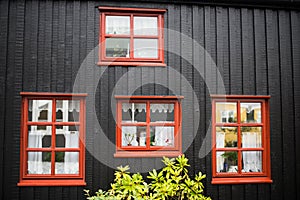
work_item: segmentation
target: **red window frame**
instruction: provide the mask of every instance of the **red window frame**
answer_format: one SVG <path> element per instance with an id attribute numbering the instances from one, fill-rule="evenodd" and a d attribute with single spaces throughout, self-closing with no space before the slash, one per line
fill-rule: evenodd
<path id="1" fill-rule="evenodd" d="M 178 156 L 182 154 L 182 146 L 181 123 L 182 119 L 181 114 L 181 101 L 183 98 L 183 96 L 115 96 L 117 101 L 116 110 L 116 152 L 114 155 L 116 157 L 164 157 L 162 156 L 174 157 Z M 143 147 L 139 146 L 122 146 L 122 126 L 146 126 L 146 146 Z M 169 126 L 174 127 L 174 147 L 162 146 L 150 146 L 150 126 Z M 150 117 L 150 103 L 174 103 L 174 122 L 163 122 L 165 123 L 157 122 L 151 122 Z M 146 103 L 146 122 L 122 122 L 122 103 Z"/>
<path id="2" fill-rule="evenodd" d="M 106 7 L 98 7 L 100 14 L 100 23 L 99 46 L 99 58 L 98 65 L 109 66 L 114 66 L 118 65 L 125 66 L 167 66 L 164 62 L 164 30 L 163 32 L 164 24 L 164 18 L 163 14 L 167 11 L 164 9 L 155 9 L 133 8 L 128 8 Z M 158 39 L 158 58 L 133 58 L 134 50 L 133 40 L 137 38 L 144 39 Z M 106 47 L 105 42 L 107 38 L 128 38 L 130 41 L 130 48 L 129 57 L 106 57 Z M 158 21 L 157 25 L 157 29 L 158 33 L 157 36 L 151 35 L 134 35 L 133 30 L 134 30 L 133 19 L 135 16 L 144 17 L 157 17 Z M 127 35 L 123 34 L 106 34 L 106 16 L 130 16 L 130 34 Z"/>
<path id="3" fill-rule="evenodd" d="M 85 142 L 85 111 L 86 103 L 85 99 L 87 94 L 44 93 L 30 92 L 21 92 L 22 100 L 21 126 L 20 145 L 20 180 L 17 186 L 82 186 L 86 185 L 85 180 L 85 150 L 84 146 Z M 55 174 L 55 152 L 79 152 L 79 174 Z M 28 159 L 27 152 L 31 151 L 46 152 L 51 152 L 51 174 L 28 174 L 27 171 L 28 167 L 27 160 Z M 28 126 L 32 125 L 37 126 L 52 126 L 51 144 L 51 148 L 28 148 Z M 55 136 L 56 131 L 55 126 L 75 126 L 75 125 L 79 127 L 79 148 L 63 148 L 55 147 Z M 56 121 L 56 100 L 80 100 L 80 107 L 79 122 L 60 122 Z M 52 117 L 51 121 L 47 122 L 33 122 L 28 120 L 29 100 L 52 100 Z"/>
<path id="4" fill-rule="evenodd" d="M 269 117 L 269 100 L 270 96 L 261 96 L 239 95 L 211 95 L 212 101 L 212 168 L 212 184 L 230 184 L 253 183 L 272 183 L 271 177 L 270 156 L 270 140 Z M 233 151 L 237 152 L 238 158 L 238 169 L 237 173 L 232 173 L 228 172 L 224 173 L 220 172 L 217 172 L 217 163 L 216 152 L 219 151 Z M 216 143 L 216 127 L 237 127 L 237 147 L 229 147 L 217 148 Z M 242 171 L 242 151 L 262 151 L 262 172 L 255 172 L 247 173 Z M 261 143 L 261 147 L 250 148 L 242 147 L 241 140 L 241 127 L 261 127 L 261 136 L 262 134 Z M 237 122 L 216 122 L 216 102 L 225 103 L 232 102 L 236 103 L 237 107 L 236 113 L 237 113 Z M 261 103 L 261 122 L 241 123 L 240 103 Z"/>

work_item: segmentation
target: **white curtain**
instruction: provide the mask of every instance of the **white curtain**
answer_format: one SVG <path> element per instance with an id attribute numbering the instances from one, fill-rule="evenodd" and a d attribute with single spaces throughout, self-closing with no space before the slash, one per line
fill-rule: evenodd
<path id="1" fill-rule="evenodd" d="M 31 174 L 51 174 L 51 162 L 47 158 L 47 161 L 43 161 L 42 152 L 28 152 L 28 172 Z M 64 162 L 55 162 L 56 173 L 61 174 L 74 174 L 78 173 L 79 169 L 79 156 L 78 152 L 65 152 L 64 158 Z M 52 100 L 33 100 L 29 105 L 29 110 L 32 111 L 32 121 L 39 121 L 40 114 L 43 110 L 47 110 L 47 122 L 52 120 Z M 43 148 L 43 137 L 47 135 L 50 136 L 52 135 L 51 126 L 46 126 L 46 130 L 37 130 L 37 126 L 31 126 L 28 136 L 28 148 Z M 65 148 L 79 148 L 79 131 L 69 131 L 69 126 L 64 126 L 63 129 L 56 129 L 56 136 L 63 134 L 65 138 Z M 63 114 L 63 121 L 67 121 L 68 111 L 74 110 L 79 111 L 80 105 L 79 101 L 72 101 L 64 100 L 62 101 L 58 101 L 57 110 L 62 110 Z"/>
<path id="2" fill-rule="evenodd" d="M 216 148 L 224 148 L 225 144 L 225 133 L 221 132 L 217 132 L 216 135 Z M 223 171 L 224 164 L 223 166 L 224 161 L 224 157 L 221 155 L 225 152 L 216 152 L 216 156 L 217 160 L 216 164 L 217 172 L 221 172 L 222 169 Z"/>
<path id="3" fill-rule="evenodd" d="M 130 20 L 129 16 L 106 16 L 106 33 L 109 34 L 128 34 L 129 32 L 129 24 Z"/>
<path id="4" fill-rule="evenodd" d="M 158 111 L 160 113 L 164 112 L 165 113 L 169 112 L 170 114 L 174 109 L 174 104 L 150 104 L 150 109 L 153 113 L 154 112 Z"/>
<path id="5" fill-rule="evenodd" d="M 50 174 L 49 170 L 50 168 L 50 164 L 44 163 L 43 164 L 42 157 L 42 152 L 29 152 L 28 155 L 28 173 L 31 174 Z M 28 136 L 28 147 L 31 148 L 42 148 L 42 138 L 48 133 L 45 131 L 30 131 L 30 133 Z"/>
<path id="6" fill-rule="evenodd" d="M 79 170 L 79 157 L 78 152 L 65 152 L 64 161 L 64 172 L 67 174 L 78 174 Z M 65 140 L 65 144 L 66 148 L 78 148 L 79 146 L 79 132 L 77 131 L 64 131 Z"/>
<path id="7" fill-rule="evenodd" d="M 261 152 L 259 151 L 244 151 L 243 154 L 243 158 L 244 172 L 261 172 Z M 254 132 L 243 132 L 242 136 L 243 146 L 245 148 L 253 148 L 260 147 L 260 136 L 258 133 Z"/>
<path id="8" fill-rule="evenodd" d="M 167 126 L 161 127 L 157 126 L 156 128 L 155 126 L 155 146 L 173 146 L 174 144 L 174 127 L 165 127 Z"/>

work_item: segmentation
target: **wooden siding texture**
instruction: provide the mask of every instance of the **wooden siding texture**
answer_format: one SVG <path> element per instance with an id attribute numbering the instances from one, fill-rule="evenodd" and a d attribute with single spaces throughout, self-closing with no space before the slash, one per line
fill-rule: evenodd
<path id="1" fill-rule="evenodd" d="M 215 199 L 233 200 L 246 199 L 253 200 L 300 199 L 300 173 L 300 137 L 299 133 L 300 105 L 300 12 L 296 10 L 202 5 L 143 2 L 134 4 L 122 2 L 123 7 L 166 8 L 165 21 L 165 28 L 182 33 L 196 41 L 207 50 L 196 56 L 192 54 L 198 49 L 190 43 L 186 43 L 180 35 L 175 35 L 165 32 L 166 62 L 169 68 L 139 67 L 129 74 L 132 67 L 100 67 L 95 65 L 97 53 L 94 49 L 98 44 L 99 20 L 99 12 L 96 6 L 119 6 L 119 3 L 100 1 L 19 1 L 0 1 L 0 154 L 0 199 L 28 199 L 33 200 L 84 199 L 83 189 L 87 188 L 94 191 L 101 187 L 106 189 L 113 178 L 113 168 L 107 166 L 98 160 L 96 155 L 103 155 L 110 146 L 107 141 L 101 139 L 99 127 L 96 125 L 98 121 L 103 132 L 112 143 L 115 141 L 115 131 L 113 95 L 131 94 L 131 86 L 140 85 L 134 93 L 138 95 L 166 95 L 175 93 L 189 97 L 193 93 L 185 87 L 183 77 L 191 84 L 196 97 L 183 99 L 183 109 L 193 110 L 198 106 L 200 115 L 192 113 L 183 119 L 183 136 L 194 138 L 193 142 L 185 152 L 191 163 L 191 174 L 200 170 L 206 174 L 205 193 Z M 86 172 L 87 187 L 17 187 L 19 176 L 19 155 L 21 91 L 48 92 L 70 92 L 75 91 L 95 91 L 94 99 L 89 98 L 88 102 L 95 102 L 96 118 L 93 106 L 87 105 Z M 210 55 L 221 73 L 227 94 L 264 95 L 271 95 L 270 104 L 270 112 L 272 184 L 218 185 L 211 185 L 211 154 L 199 159 L 199 153 L 211 120 L 211 110 L 210 93 L 218 93 L 219 83 L 215 76 L 217 72 L 206 59 L 206 55 Z M 115 159 L 108 154 L 105 161 L 114 165 L 131 163 L 136 171 L 160 166 L 160 159 L 137 158 L 133 159 Z M 196 63 L 205 64 L 203 78 L 192 66 Z M 213 91 L 208 91 L 205 78 L 214 80 L 215 86 Z M 144 82 L 158 82 L 176 89 L 172 91 L 159 85 L 149 84 L 143 85 Z M 126 79 L 128 84 L 116 84 L 121 77 Z M 81 84 L 73 88 L 77 76 Z M 89 66 L 85 70 L 78 72 L 81 66 Z M 188 127 L 192 127 L 192 133 L 184 132 Z M 90 86 L 91 79 L 98 84 Z M 180 54 L 170 53 L 171 48 Z"/>

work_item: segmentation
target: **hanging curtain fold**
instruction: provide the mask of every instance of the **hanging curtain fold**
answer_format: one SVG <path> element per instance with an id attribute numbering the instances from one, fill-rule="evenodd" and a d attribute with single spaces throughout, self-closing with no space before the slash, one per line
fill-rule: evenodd
<path id="1" fill-rule="evenodd" d="M 216 148 L 223 148 L 225 145 L 225 133 L 221 132 L 217 132 L 216 135 Z M 216 152 L 216 156 L 217 160 L 216 165 L 217 163 L 217 172 L 221 172 L 222 171 L 224 167 L 223 162 L 224 164 L 224 157 L 221 155 L 225 153 L 223 152 Z"/>
<path id="2" fill-rule="evenodd" d="M 261 172 L 261 152 L 259 151 L 244 151 L 243 154 L 243 166 L 244 166 L 243 170 L 246 172 Z M 257 145 L 261 144 L 260 143 L 260 135 L 255 132 L 243 132 L 242 139 L 244 148 L 252 148 L 261 147 Z"/>

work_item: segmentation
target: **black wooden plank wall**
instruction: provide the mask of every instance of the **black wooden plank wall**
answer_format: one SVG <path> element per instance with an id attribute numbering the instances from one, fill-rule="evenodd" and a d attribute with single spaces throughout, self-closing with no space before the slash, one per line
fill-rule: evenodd
<path id="1" fill-rule="evenodd" d="M 189 5 L 174 4 L 122 3 L 122 6 L 133 7 L 166 8 L 165 21 L 165 39 L 167 68 L 139 67 L 96 67 L 99 23 L 98 1 L 29 1 L 0 1 L 0 141 L 0 199 L 84 199 L 83 188 L 88 188 L 93 191 L 101 187 L 106 189 L 113 178 L 113 166 L 131 164 L 133 169 L 137 171 L 161 166 L 160 159 L 115 159 L 108 153 L 105 160 L 101 162 L 104 153 L 114 151 L 108 141 L 115 142 L 114 102 L 112 98 L 114 94 L 131 94 L 134 86 L 142 86 L 135 89 L 134 94 L 141 95 L 157 95 L 180 94 L 186 97 L 183 102 L 184 111 L 195 110 L 183 120 L 183 135 L 194 138 L 193 143 L 187 149 L 185 153 L 190 160 L 192 174 L 200 170 L 207 174 L 207 178 L 204 182 L 206 194 L 216 199 L 232 200 L 239 199 L 253 200 L 266 199 L 299 199 L 300 175 L 300 137 L 298 133 L 299 126 L 300 98 L 300 12 L 295 10 L 261 8 Z M 86 187 L 18 187 L 19 171 L 19 152 L 21 91 L 54 92 L 70 92 L 74 91 L 89 92 L 87 108 L 86 169 Z M 199 152 L 210 124 L 211 114 L 210 93 L 219 93 L 221 84 L 215 75 L 220 71 L 227 94 L 271 95 L 270 115 L 271 131 L 271 158 L 273 184 L 219 185 L 211 185 L 211 154 L 199 159 Z M 196 45 L 184 38 L 191 38 L 207 50 L 195 54 L 198 50 Z M 211 80 L 213 90 L 208 90 L 205 79 Z M 110 1 L 100 3 L 107 6 L 119 6 Z M 201 69 L 202 77 L 193 65 L 206 66 Z M 213 63 L 208 59 L 209 55 L 216 64 L 217 70 L 213 68 Z M 185 80 L 193 87 L 193 91 L 188 90 Z M 101 131 L 105 134 L 108 140 L 102 140 Z M 142 84 L 147 82 L 151 83 L 156 82 L 162 85 Z M 116 83 L 123 78 L 127 84 Z M 184 132 L 192 128 L 191 133 Z M 75 80 L 82 84 L 74 84 Z M 169 91 L 167 87 L 175 89 Z M 173 34 L 174 31 L 182 34 Z"/>

